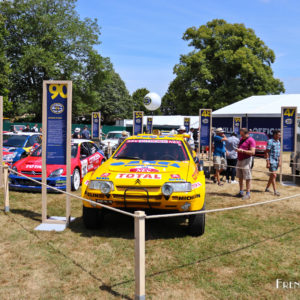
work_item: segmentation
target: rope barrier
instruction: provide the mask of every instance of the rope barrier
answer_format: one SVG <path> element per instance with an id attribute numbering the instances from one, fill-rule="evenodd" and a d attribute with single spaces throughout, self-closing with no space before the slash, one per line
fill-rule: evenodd
<path id="1" fill-rule="evenodd" d="M 170 217 L 187 216 L 191 215 L 202 214 L 225 211 L 238 209 L 250 207 L 267 204 L 276 202 L 290 199 L 298 197 L 300 197 L 300 193 L 295 195 L 286 197 L 278 199 L 274 199 L 265 201 L 242 205 L 230 207 L 215 209 L 200 211 L 191 212 L 179 213 L 170 214 L 156 215 L 146 216 L 146 219 L 150 219 L 165 218 Z"/>
<path id="2" fill-rule="evenodd" d="M 102 204 L 96 202 L 91 200 L 86 199 L 81 197 L 56 188 L 43 183 L 40 181 L 34 179 L 21 173 L 11 169 L 9 169 L 10 171 L 11 172 L 19 175 L 28 179 L 41 185 L 46 185 L 44 186 L 48 187 L 53 190 L 60 192 L 78 199 L 83 200 L 94 205 L 109 209 L 110 210 L 121 213 L 122 214 L 133 217 L 135 217 L 135 215 L 131 213 L 115 208 Z"/>

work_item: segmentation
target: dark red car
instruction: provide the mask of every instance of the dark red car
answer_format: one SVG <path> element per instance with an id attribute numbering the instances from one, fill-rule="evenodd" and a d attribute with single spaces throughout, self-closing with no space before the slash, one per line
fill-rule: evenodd
<path id="1" fill-rule="evenodd" d="M 268 135 L 262 132 L 249 132 L 249 134 L 256 142 L 256 156 L 264 157 L 267 146 L 268 140 L 269 140 Z"/>

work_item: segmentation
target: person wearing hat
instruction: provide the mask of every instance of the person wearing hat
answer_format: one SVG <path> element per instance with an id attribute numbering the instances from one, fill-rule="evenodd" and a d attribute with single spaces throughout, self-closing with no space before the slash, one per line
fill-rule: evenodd
<path id="1" fill-rule="evenodd" d="M 194 150 L 195 147 L 194 142 L 193 136 L 192 132 L 187 133 L 191 136 L 188 139 L 187 137 L 187 141 L 193 150 Z M 177 130 L 178 134 L 184 134 L 186 131 L 186 127 L 182 125 L 183 126 L 180 126 Z"/>
<path id="2" fill-rule="evenodd" d="M 80 139 L 80 128 L 75 128 L 72 138 L 75 139 Z"/>
<path id="3" fill-rule="evenodd" d="M 226 153 L 225 142 L 227 139 L 222 128 L 217 128 L 215 134 L 213 141 L 213 161 L 215 172 L 214 178 L 214 182 L 221 186 L 223 185 L 220 180 L 220 175 L 222 171 L 226 169 L 226 161 L 225 157 Z"/>
<path id="4" fill-rule="evenodd" d="M 123 130 L 125 131 L 122 131 L 121 135 L 123 135 L 119 138 L 118 143 L 118 147 L 122 142 L 123 144 L 123 142 L 128 136 L 128 135 L 127 131 Z"/>

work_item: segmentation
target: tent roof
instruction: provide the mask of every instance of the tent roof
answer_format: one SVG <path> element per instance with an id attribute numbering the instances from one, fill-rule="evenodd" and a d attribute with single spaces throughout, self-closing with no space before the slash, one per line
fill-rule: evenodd
<path id="1" fill-rule="evenodd" d="M 222 116 L 245 115 L 245 114 L 254 116 L 269 115 L 276 115 L 280 116 L 282 106 L 298 106 L 298 111 L 300 114 L 300 94 L 283 94 L 281 95 L 271 95 L 253 96 L 234 103 L 213 112 L 214 117 Z"/>

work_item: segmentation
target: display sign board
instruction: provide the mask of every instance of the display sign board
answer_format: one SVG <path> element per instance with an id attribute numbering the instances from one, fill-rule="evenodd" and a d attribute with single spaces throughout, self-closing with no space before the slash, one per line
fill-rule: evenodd
<path id="1" fill-rule="evenodd" d="M 66 171 L 66 191 L 70 193 L 71 185 L 71 138 L 72 116 L 72 81 L 43 81 L 43 134 L 42 155 L 42 223 L 63 223 L 62 221 L 55 221 L 47 219 L 47 187 L 45 186 L 47 183 L 47 165 L 65 165 Z M 68 195 L 66 195 L 66 220 L 64 223 L 68 223 L 70 216 L 70 199 Z"/>
<path id="2" fill-rule="evenodd" d="M 285 152 L 295 152 L 297 133 L 297 107 L 282 107 L 281 112 L 281 119 L 282 145 L 282 151 Z"/>
<path id="3" fill-rule="evenodd" d="M 147 120 L 147 133 L 152 134 L 153 128 L 153 117 L 148 117 Z"/>
<path id="4" fill-rule="evenodd" d="M 184 125 L 186 129 L 186 133 L 189 133 L 190 131 L 190 118 L 186 118 L 188 117 L 184 118 Z"/>
<path id="5" fill-rule="evenodd" d="M 4 186 L 3 185 L 3 98 L 4 97 L 0 96 L 0 187 Z"/>
<path id="6" fill-rule="evenodd" d="M 92 139 L 101 139 L 101 112 L 93 112 L 92 115 L 91 121 L 92 135 Z"/>
<path id="7" fill-rule="evenodd" d="M 238 135 L 239 135 L 240 131 L 240 130 L 242 127 L 242 117 L 233 117 L 233 132 Z"/>
<path id="8" fill-rule="evenodd" d="M 210 109 L 200 109 L 199 114 L 199 139 L 199 143 L 200 147 L 207 146 L 209 146 L 211 149 L 211 136 L 212 116 L 212 110 Z"/>
<path id="9" fill-rule="evenodd" d="M 142 111 L 134 111 L 133 114 L 133 135 L 143 134 L 143 118 L 144 112 Z"/>

